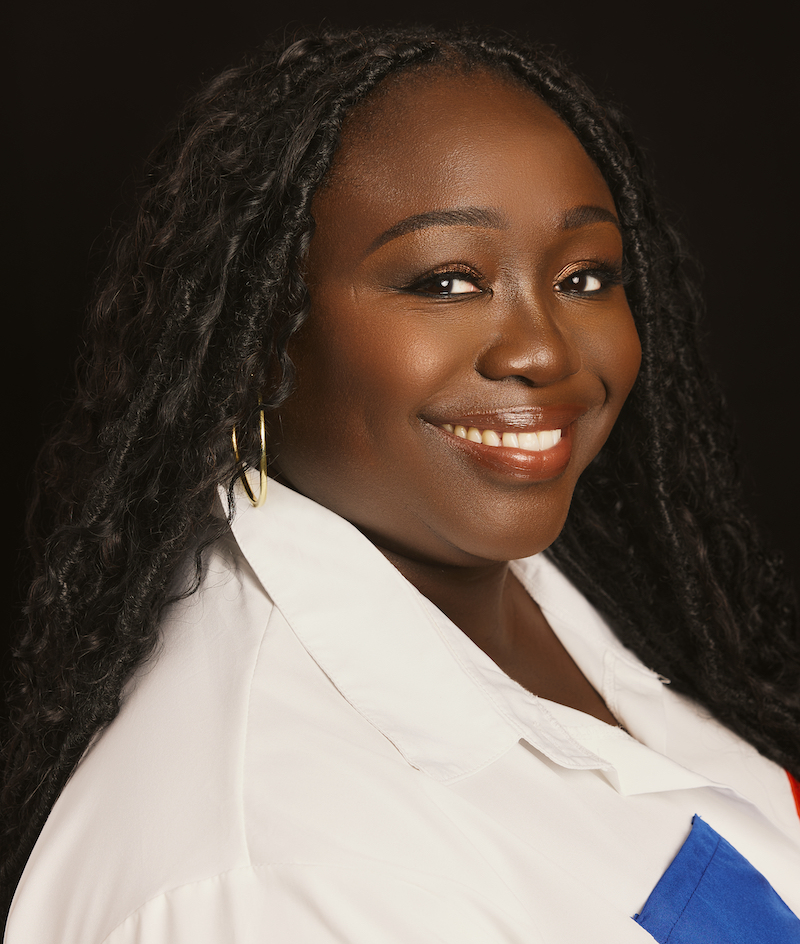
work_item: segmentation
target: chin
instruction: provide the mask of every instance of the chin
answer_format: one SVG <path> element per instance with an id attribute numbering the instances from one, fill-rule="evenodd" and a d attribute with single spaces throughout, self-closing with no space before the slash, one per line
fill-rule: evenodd
<path id="1" fill-rule="evenodd" d="M 554 509 L 550 506 L 545 513 L 537 515 L 526 522 L 521 522 L 518 515 L 506 523 L 499 517 L 494 525 L 483 528 L 477 533 L 473 531 L 451 534 L 448 542 L 452 552 L 449 560 L 441 562 L 464 566 L 469 566 L 481 562 L 499 562 L 523 559 L 539 553 L 555 542 L 562 530 L 566 520 L 568 508 L 557 514 L 553 514 Z"/>

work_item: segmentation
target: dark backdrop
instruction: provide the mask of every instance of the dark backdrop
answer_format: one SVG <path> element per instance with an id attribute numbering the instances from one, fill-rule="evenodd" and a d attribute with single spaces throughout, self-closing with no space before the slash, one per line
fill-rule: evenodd
<path id="1" fill-rule="evenodd" d="M 800 570 L 797 486 L 798 294 L 794 248 L 796 157 L 796 88 L 788 28 L 773 2 L 733 16 L 722 4 L 664 5 L 573 0 L 521 5 L 518 0 L 408 3 L 391 7 L 357 0 L 301 0 L 281 6 L 267 0 L 211 4 L 202 0 L 149 0 L 127 5 L 90 0 L 44 5 L 33 0 L 12 22 L 12 111 L 6 121 L 7 192 L 4 217 L 10 267 L 5 279 L 7 395 L 6 463 L 11 473 L 11 585 L 6 597 L 16 612 L 23 582 L 19 565 L 24 502 L 30 483 L 30 466 L 42 436 L 59 413 L 69 389 L 84 308 L 114 220 L 126 217 L 131 182 L 168 119 L 194 87 L 274 31 L 289 34 L 301 24 L 423 20 L 439 24 L 472 19 L 560 45 L 591 84 L 624 104 L 638 135 L 652 154 L 663 193 L 704 267 L 709 352 L 722 380 L 737 421 L 750 503 L 796 575 Z"/>

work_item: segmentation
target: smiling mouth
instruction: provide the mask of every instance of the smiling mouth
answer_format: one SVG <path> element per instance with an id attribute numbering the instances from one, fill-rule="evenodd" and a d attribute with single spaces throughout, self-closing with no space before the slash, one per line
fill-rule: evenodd
<path id="1" fill-rule="evenodd" d="M 588 404 L 573 403 L 540 407 L 520 406 L 493 411 L 456 414 L 449 417 L 441 416 L 427 420 L 462 457 L 504 477 L 524 482 L 542 482 L 560 477 L 569 465 L 573 447 L 573 428 L 577 420 L 589 410 Z"/>
<path id="2" fill-rule="evenodd" d="M 542 430 L 537 432 L 527 431 L 517 431 L 490 429 L 482 429 L 446 423 L 438 425 L 441 429 L 461 439 L 491 447 L 501 447 L 537 453 L 544 452 L 551 449 L 562 440 L 562 429 Z"/>

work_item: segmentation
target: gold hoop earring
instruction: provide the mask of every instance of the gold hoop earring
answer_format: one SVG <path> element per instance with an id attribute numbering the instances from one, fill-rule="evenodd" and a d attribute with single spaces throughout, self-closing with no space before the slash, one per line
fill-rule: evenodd
<path id="1" fill-rule="evenodd" d="M 235 425 L 232 429 L 231 436 L 233 450 L 238 473 L 249 500 L 253 506 L 257 508 L 263 505 L 266 499 L 267 491 L 267 464 L 265 411 L 263 405 L 259 400 L 260 461 L 259 463 L 260 487 L 258 498 L 254 495 L 247 478 L 245 469 L 239 457 Z"/>

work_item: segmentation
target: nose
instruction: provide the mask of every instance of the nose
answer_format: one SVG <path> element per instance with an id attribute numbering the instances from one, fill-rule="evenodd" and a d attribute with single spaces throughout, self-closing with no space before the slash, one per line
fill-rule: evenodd
<path id="1" fill-rule="evenodd" d="M 529 297 L 505 304 L 499 303 L 494 313 L 497 317 L 492 320 L 490 335 L 476 360 L 475 367 L 478 373 L 491 380 L 517 379 L 531 386 L 547 386 L 572 375 L 580 369 L 581 361 L 579 351 L 570 335 L 559 322 L 556 300 L 550 305 Z"/>

